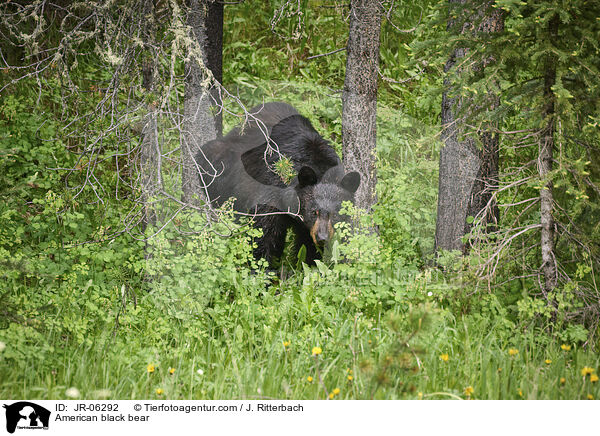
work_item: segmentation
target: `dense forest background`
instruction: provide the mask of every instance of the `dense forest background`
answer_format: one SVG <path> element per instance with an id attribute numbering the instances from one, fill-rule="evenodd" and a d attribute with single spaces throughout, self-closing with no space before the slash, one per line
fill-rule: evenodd
<path id="1" fill-rule="evenodd" d="M 162 0 L 69 2 L 36 0 L 4 2 L 0 7 L 0 376 L 0 396 L 7 398 L 157 398 L 420 399 L 424 398 L 531 399 L 592 399 L 598 396 L 598 355 L 600 227 L 600 106 L 600 3 L 593 1 L 337 1 L 295 0 L 227 2 Z M 290 102 L 336 147 L 346 166 L 358 165 L 374 184 L 347 213 L 355 217 L 352 227 L 342 225 L 322 262 L 311 268 L 289 254 L 276 272 L 252 257 L 252 218 L 236 216 L 229 205 L 217 210 L 203 202 L 202 182 L 190 158 L 201 144 L 252 118 L 247 109 L 266 100 Z M 354 164 L 344 158 L 358 150 L 366 153 Z M 364 129 L 370 116 L 377 118 L 376 129 Z M 352 107 L 353 94 L 366 98 Z M 380 35 L 378 44 L 363 35 Z"/>

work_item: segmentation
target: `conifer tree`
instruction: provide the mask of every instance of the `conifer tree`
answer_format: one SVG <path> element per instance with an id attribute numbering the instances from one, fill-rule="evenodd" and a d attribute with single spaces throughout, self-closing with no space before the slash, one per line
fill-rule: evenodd
<path id="1" fill-rule="evenodd" d="M 369 211 L 376 201 L 375 187 L 376 183 L 375 163 L 377 95 L 378 66 L 379 58 L 379 41 L 382 13 L 380 0 L 351 0 L 349 37 L 347 45 L 347 53 L 346 72 L 342 100 L 343 105 L 342 124 L 343 158 L 346 171 L 358 171 L 361 176 L 361 183 L 355 195 L 355 205 Z"/>
<path id="2" fill-rule="evenodd" d="M 499 104 L 496 91 L 497 85 L 493 80 L 484 81 L 483 98 L 474 99 L 462 84 L 472 74 L 486 75 L 485 67 L 495 59 L 481 50 L 469 48 L 473 41 L 485 41 L 504 29 L 502 12 L 493 7 L 493 2 L 449 0 L 448 32 L 454 36 L 450 57 L 445 66 L 444 91 L 442 98 L 442 138 L 444 145 L 440 153 L 440 168 L 436 233 L 436 250 L 458 250 L 466 253 L 468 246 L 463 241 L 463 237 L 470 232 L 472 220 L 478 216 L 480 225 L 485 226 L 489 223 L 497 223 L 498 215 L 495 203 L 487 207 L 497 182 L 498 166 L 498 136 L 488 123 L 475 131 L 469 125 L 475 124 L 473 120 L 476 111 L 490 112 L 496 110 Z"/>

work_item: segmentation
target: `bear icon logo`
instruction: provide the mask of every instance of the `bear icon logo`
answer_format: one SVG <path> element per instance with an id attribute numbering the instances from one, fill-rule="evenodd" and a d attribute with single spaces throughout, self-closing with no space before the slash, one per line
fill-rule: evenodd
<path id="1" fill-rule="evenodd" d="M 48 429 L 49 425 L 49 420 L 51 412 L 43 407 L 31 402 L 21 401 L 23 402 L 17 402 L 10 405 L 2 405 L 6 410 L 6 428 L 9 433 L 14 433 L 16 428 L 41 429 Z"/>

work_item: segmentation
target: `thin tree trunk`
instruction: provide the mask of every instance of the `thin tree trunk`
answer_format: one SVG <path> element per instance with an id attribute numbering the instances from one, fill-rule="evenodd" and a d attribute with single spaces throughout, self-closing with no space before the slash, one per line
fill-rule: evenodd
<path id="1" fill-rule="evenodd" d="M 207 64 L 215 80 L 218 84 L 222 84 L 223 76 L 222 60 L 223 46 L 223 22 L 224 12 L 222 0 L 212 0 L 208 5 L 208 12 L 206 21 L 207 43 Z M 215 105 L 217 109 L 215 116 L 215 127 L 217 136 L 222 136 L 222 102 L 220 90 L 219 86 L 212 86 L 211 93 Z"/>
<path id="2" fill-rule="evenodd" d="M 160 151 L 158 141 L 156 104 L 150 101 L 147 106 L 147 113 L 143 122 L 139 160 L 141 176 L 141 197 L 143 204 L 142 230 L 145 231 L 148 226 L 156 223 L 156 212 L 151 203 L 151 199 L 156 192 L 160 177 L 158 166 Z M 154 89 L 155 81 L 155 58 L 152 49 L 156 26 L 154 14 L 154 0 L 145 0 L 143 5 L 142 30 L 142 38 L 144 46 L 142 57 L 142 87 L 147 97 Z"/>
<path id="3" fill-rule="evenodd" d="M 441 137 L 444 145 L 440 152 L 438 206 L 436 228 L 436 251 L 442 250 L 458 250 L 463 252 L 464 246 L 462 238 L 465 234 L 468 212 L 474 186 L 481 166 L 480 155 L 472 137 L 463 137 L 464 131 L 459 120 L 455 117 L 454 112 L 459 112 L 462 101 L 458 98 L 450 98 L 447 90 L 442 97 L 442 124 L 443 128 Z M 454 60 L 447 62 L 445 70 L 448 71 Z M 444 84 L 447 89 L 449 80 L 445 79 Z M 455 56 L 459 55 L 456 51 Z"/>
<path id="4" fill-rule="evenodd" d="M 488 206 L 497 185 L 499 158 L 498 135 L 486 130 L 478 136 L 483 148 L 478 148 L 475 137 L 467 135 L 467 129 L 464 125 L 474 107 L 474 102 L 459 95 L 453 96 L 455 79 L 451 79 L 461 74 L 461 69 L 454 65 L 467 55 L 467 50 L 463 48 L 456 48 L 445 66 L 444 92 L 442 98 L 442 139 L 444 146 L 440 153 L 440 163 L 436 233 L 436 250 L 457 250 L 464 254 L 468 251 L 468 245 L 463 242 L 463 237 L 471 231 L 472 224 L 467 218 L 483 214 L 480 225 L 496 224 L 498 220 L 498 207 L 493 203 Z M 471 19 L 448 18 L 448 31 L 463 33 L 474 30 L 475 33 L 486 33 L 501 32 L 504 27 L 503 15 L 499 10 L 491 7 L 493 2 L 468 2 L 464 0 L 449 0 L 451 18 L 453 12 L 459 8 L 473 6 L 466 12 L 471 15 Z M 484 100 L 485 111 L 492 111 L 498 108 L 500 102 L 491 89 Z M 481 59 L 476 68 L 484 68 L 494 59 Z M 475 27 L 474 20 L 479 21 Z"/>
<path id="5" fill-rule="evenodd" d="M 492 197 L 499 183 L 499 135 L 488 131 L 480 135 L 480 139 L 483 147 L 479 152 L 479 158 L 480 164 L 478 174 L 472 187 L 471 196 L 467 212 L 466 217 L 482 215 L 479 224 L 486 227 L 486 230 L 491 230 L 495 228 L 499 220 L 499 209 L 496 202 Z M 473 223 L 465 220 L 464 235 L 468 234 L 472 231 Z M 491 110 L 498 108 L 499 102 L 496 98 L 490 107 Z M 468 251 L 468 246 L 464 246 L 463 252 Z"/>
<path id="6" fill-rule="evenodd" d="M 147 113 L 144 117 L 140 140 L 140 148 L 139 161 L 141 188 L 141 200 L 143 204 L 143 214 L 141 222 L 142 232 L 146 233 L 147 227 L 156 225 L 157 219 L 156 209 L 151 202 L 161 184 L 160 163 L 161 154 L 158 139 L 157 112 L 157 103 L 152 101 L 147 101 Z M 154 89 L 155 83 L 155 63 L 156 57 L 153 50 L 156 29 L 154 0 L 144 0 L 141 23 L 143 48 L 142 57 L 142 87 L 147 100 Z M 152 258 L 151 247 L 146 239 L 144 251 L 144 257 L 147 262 Z M 147 271 L 144 275 L 144 281 L 151 281 L 151 276 Z"/>
<path id="7" fill-rule="evenodd" d="M 188 0 L 189 9 L 188 24 L 191 29 L 191 36 L 195 42 L 192 46 L 185 67 L 184 125 L 184 132 L 182 139 L 182 153 L 183 157 L 182 180 L 183 202 L 198 205 L 200 198 L 204 197 L 205 193 L 199 178 L 199 167 L 195 159 L 202 145 L 216 137 L 215 120 L 211 109 L 212 105 L 211 88 L 214 84 L 208 75 L 208 45 L 207 24 L 209 7 L 211 2 L 207 0 Z"/>
<path id="8" fill-rule="evenodd" d="M 552 89 L 556 80 L 556 56 L 550 52 L 546 58 L 543 96 L 545 104 L 543 114 L 546 125 L 541 134 L 539 145 L 538 167 L 539 175 L 544 184 L 540 192 L 541 253 L 542 257 L 542 273 L 544 277 L 544 287 L 546 292 L 552 291 L 557 283 L 557 274 L 554 249 L 554 229 L 555 225 L 552 213 L 553 209 L 553 183 L 548 178 L 552 170 L 555 126 L 555 97 Z M 558 37 L 559 16 L 555 15 L 548 24 L 549 37 L 551 41 L 556 41 Z"/>
<path id="9" fill-rule="evenodd" d="M 355 203 L 359 208 L 370 210 L 376 201 L 376 172 L 375 168 L 376 150 L 376 125 L 379 42 L 382 15 L 380 0 L 351 0 L 349 37 L 347 47 L 347 55 L 346 72 L 342 98 L 343 105 L 342 121 L 343 160 L 346 171 L 358 171 L 361 176 L 361 183 L 355 195 Z"/>

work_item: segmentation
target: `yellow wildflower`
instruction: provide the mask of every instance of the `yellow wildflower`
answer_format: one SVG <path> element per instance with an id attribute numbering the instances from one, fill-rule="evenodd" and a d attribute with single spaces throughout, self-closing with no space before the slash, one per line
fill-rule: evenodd
<path id="1" fill-rule="evenodd" d="M 588 394 L 587 397 L 588 400 L 594 400 L 594 396 L 592 394 Z"/>
<path id="2" fill-rule="evenodd" d="M 283 341 L 283 346 L 286 348 L 290 346 L 291 342 L 289 341 Z"/>
<path id="3" fill-rule="evenodd" d="M 155 389 L 157 390 L 155 391 L 157 395 L 162 395 L 164 392 L 165 391 L 161 388 L 157 388 L 159 389 Z"/>
<path id="4" fill-rule="evenodd" d="M 155 365 L 151 363 L 147 365 L 147 372 L 149 373 L 153 373 L 155 370 Z"/>
<path id="5" fill-rule="evenodd" d="M 175 370 L 175 368 L 169 367 L 168 371 L 170 375 L 174 374 Z"/>
<path id="6" fill-rule="evenodd" d="M 467 396 L 471 396 L 474 392 L 474 388 L 471 386 L 469 386 L 464 389 L 464 394 Z"/>
<path id="7" fill-rule="evenodd" d="M 309 382 L 309 383 L 313 381 L 313 377 L 312 376 L 308 376 L 307 378 L 307 382 Z"/>
<path id="8" fill-rule="evenodd" d="M 352 375 L 348 375 L 347 377 L 348 381 L 352 381 L 353 380 L 353 376 Z"/>
<path id="9" fill-rule="evenodd" d="M 508 354 L 511 356 L 515 356 L 519 353 L 518 349 L 512 348 L 511 347 L 508 351 Z"/>
<path id="10" fill-rule="evenodd" d="M 550 359 L 546 359 L 545 362 L 547 365 L 551 364 L 552 362 L 552 360 Z"/>
<path id="11" fill-rule="evenodd" d="M 322 353 L 322 348 L 320 347 L 313 347 L 312 350 L 312 355 L 318 355 Z"/>
<path id="12" fill-rule="evenodd" d="M 561 348 L 563 351 L 567 351 L 571 350 L 571 345 L 563 344 L 562 343 Z"/>
<path id="13" fill-rule="evenodd" d="M 522 389 L 519 388 L 517 392 L 520 397 L 523 397 L 523 394 Z"/>
<path id="14" fill-rule="evenodd" d="M 418 392 L 418 399 L 421 400 L 423 399 L 423 394 L 422 392 Z"/>
<path id="15" fill-rule="evenodd" d="M 502 368 L 500 366 L 497 370 L 498 373 L 501 373 L 502 372 Z"/>
<path id="16" fill-rule="evenodd" d="M 335 395 L 338 395 L 340 393 L 340 389 L 339 388 L 335 388 L 333 391 L 334 396 Z"/>
<path id="17" fill-rule="evenodd" d="M 329 394 L 329 399 L 333 399 L 334 398 L 334 394 L 332 393 Z"/>
<path id="18" fill-rule="evenodd" d="M 566 382 L 566 378 L 562 377 L 560 379 L 560 384 L 564 385 Z"/>
<path id="19" fill-rule="evenodd" d="M 584 377 L 585 377 L 594 373 L 594 369 L 590 367 L 585 366 L 581 371 L 581 375 Z"/>
<path id="20" fill-rule="evenodd" d="M 590 377 L 590 381 L 593 383 L 598 382 L 599 378 L 598 375 L 594 374 L 591 374 Z"/>
<path id="21" fill-rule="evenodd" d="M 439 357 L 442 361 L 447 362 L 449 359 L 449 355 L 446 353 L 444 353 L 439 356 Z"/>

